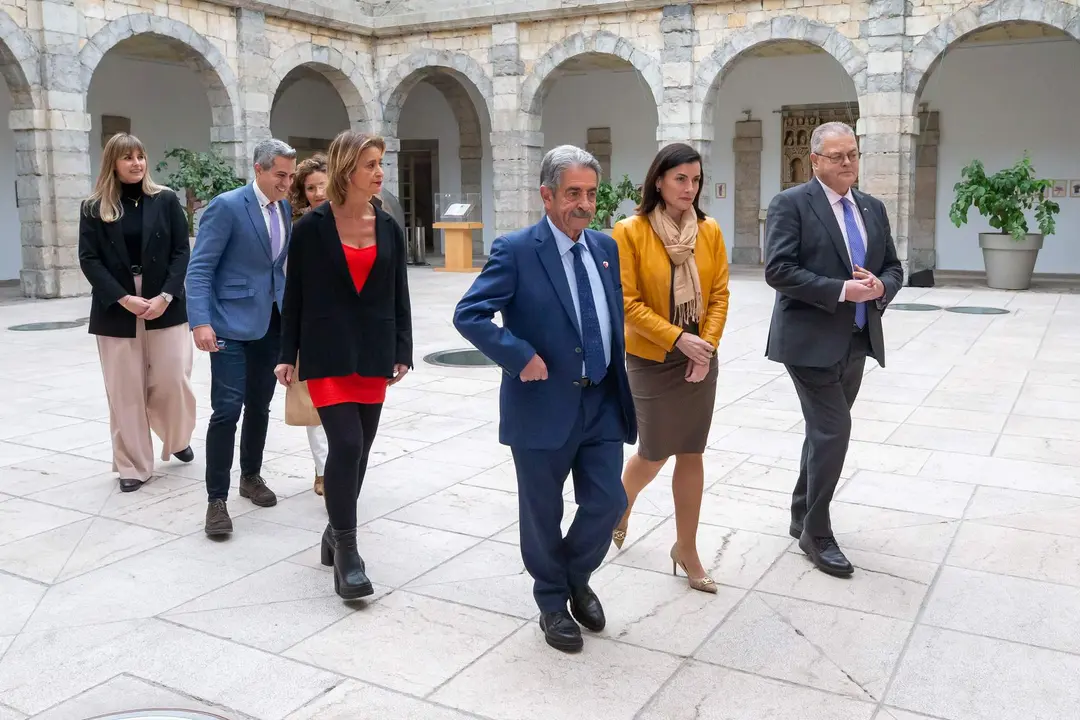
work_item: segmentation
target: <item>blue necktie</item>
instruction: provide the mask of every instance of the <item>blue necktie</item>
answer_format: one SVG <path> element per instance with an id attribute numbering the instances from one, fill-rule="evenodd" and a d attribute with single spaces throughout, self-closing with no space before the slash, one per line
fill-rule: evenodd
<path id="1" fill-rule="evenodd" d="M 853 266 L 865 266 L 865 248 L 859 228 L 852 209 L 852 202 L 847 198 L 843 198 L 842 203 L 847 237 Z M 862 329 L 866 323 L 866 307 L 864 302 L 856 303 L 855 324 Z"/>
<path id="2" fill-rule="evenodd" d="M 591 285 L 582 256 L 585 249 L 582 244 L 583 240 L 574 244 L 572 251 L 574 256 L 573 262 L 577 285 L 581 319 L 581 329 L 586 377 L 594 384 L 601 382 L 606 374 L 607 369 L 604 357 L 603 340 Z"/>

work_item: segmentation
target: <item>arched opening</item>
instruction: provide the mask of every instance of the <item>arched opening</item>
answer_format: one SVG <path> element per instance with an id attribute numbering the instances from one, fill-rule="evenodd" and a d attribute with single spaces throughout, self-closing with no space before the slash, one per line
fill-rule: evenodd
<path id="1" fill-rule="evenodd" d="M 1028 153 L 1039 177 L 1057 181 L 1052 197 L 1060 206 L 1055 235 L 1046 237 L 1034 272 L 1080 274 L 1080 248 L 1075 241 L 1080 233 L 1080 146 L 1076 142 L 1070 118 L 1080 115 L 1080 77 L 1054 70 L 1080 66 L 1080 42 L 1052 24 L 1025 20 L 1013 20 L 985 25 L 945 45 L 919 79 L 918 110 L 923 124 L 916 172 L 914 216 L 912 226 L 913 243 L 932 257 L 928 265 L 943 271 L 982 272 L 985 266 L 977 234 L 994 231 L 976 209 L 969 212 L 967 224 L 957 229 L 948 216 L 962 168 L 975 159 L 982 160 L 988 175 L 1011 166 Z M 1032 214 L 1027 219 L 1033 233 L 1039 230 Z"/>
<path id="2" fill-rule="evenodd" d="M 396 162 L 398 197 L 407 227 L 424 227 L 427 253 L 435 256 L 434 265 L 443 252 L 442 239 L 433 226 L 440 219 L 440 210 L 459 199 L 474 205 L 472 218 L 482 221 L 484 229 L 473 231 L 473 259 L 485 254 L 495 236 L 492 158 L 490 141 L 491 123 L 485 99 L 475 82 L 463 73 L 445 66 L 426 66 L 414 70 L 401 80 L 389 95 L 385 107 L 386 134 L 400 141 Z"/>
<path id="3" fill-rule="evenodd" d="M 129 132 L 139 137 L 146 147 L 149 165 L 157 181 L 166 183 L 174 162 L 163 173 L 154 170 L 171 149 L 185 149 L 197 152 L 214 152 L 235 168 L 237 147 L 234 90 L 219 71 L 228 69 L 217 51 L 203 38 L 193 35 L 203 52 L 164 33 L 171 28 L 161 27 L 147 32 L 103 39 L 104 53 L 96 63 L 84 57 L 84 70 L 91 75 L 86 103 L 91 119 L 89 147 L 91 185 L 98 174 L 104 143 L 116 132 Z M 111 32 L 108 25 L 99 35 Z M 206 51 L 214 55 L 213 60 L 207 58 Z M 155 18 L 158 23 L 171 21 Z"/>
<path id="4" fill-rule="evenodd" d="M 763 260 L 764 212 L 772 198 L 781 191 L 807 181 L 813 176 L 809 157 L 811 133 L 817 125 L 831 121 L 842 121 L 854 128 L 859 116 L 858 92 L 848 69 L 820 46 L 803 40 L 779 39 L 757 44 L 723 62 L 706 99 L 703 124 L 713 132 L 708 172 L 710 183 L 702 192 L 703 203 L 722 227 L 732 263 L 759 265 Z"/>
<path id="5" fill-rule="evenodd" d="M 0 293 L 7 294 L 17 289 L 22 265 L 22 234 L 18 208 L 16 144 L 15 136 L 9 120 L 11 113 L 17 106 L 7 80 L 3 77 L 0 81 L 0 116 L 5 120 L 0 127 Z M 0 63 L 8 48 L 0 42 Z"/>
<path id="6" fill-rule="evenodd" d="M 633 187 L 640 187 L 657 149 L 658 110 L 652 90 L 636 67 L 620 56 L 599 52 L 584 52 L 562 62 L 548 74 L 538 88 L 537 93 L 544 153 L 561 144 L 572 144 L 586 149 L 598 159 L 603 170 L 602 179 L 616 187 L 627 178 Z M 610 227 L 620 215 L 632 213 L 634 202 L 624 198 L 608 221 Z"/>
<path id="7" fill-rule="evenodd" d="M 44 258 L 40 252 L 35 257 L 23 245 L 41 245 L 42 215 L 39 208 L 41 192 L 38 186 L 39 160 L 31 119 L 34 106 L 31 88 L 36 83 L 37 51 L 29 38 L 6 13 L 0 11 L 0 131 L 0 295 L 40 294 L 46 290 L 41 273 L 25 272 L 42 270 Z"/>
<path id="8" fill-rule="evenodd" d="M 286 74 L 276 89 L 270 116 L 270 129 L 272 136 L 288 143 L 297 150 L 298 160 L 302 160 L 318 152 L 326 152 L 330 143 L 336 135 L 350 127 L 349 113 L 338 89 L 328 78 L 329 74 L 341 75 L 336 69 L 301 64 Z M 347 81 L 342 75 L 337 81 Z M 318 108 L 318 112 L 312 112 L 312 108 Z"/>

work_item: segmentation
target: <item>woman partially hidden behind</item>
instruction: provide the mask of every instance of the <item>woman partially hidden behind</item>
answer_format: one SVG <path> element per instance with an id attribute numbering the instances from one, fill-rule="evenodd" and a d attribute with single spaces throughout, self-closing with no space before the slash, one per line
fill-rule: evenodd
<path id="1" fill-rule="evenodd" d="M 280 363 L 274 372 L 285 387 L 297 380 L 305 381 L 326 433 L 329 446 L 324 477 L 324 496 L 329 522 L 322 541 L 322 564 L 333 566 L 335 592 L 345 599 L 357 599 L 374 593 L 364 561 L 358 553 L 356 532 L 358 499 L 388 386 L 400 381 L 412 366 L 412 333 L 403 229 L 372 200 L 382 187 L 384 140 L 346 130 L 328 148 L 329 202 L 309 212 L 295 224 L 291 242 L 284 299 Z M 294 364 L 300 356 L 299 378 Z"/>
<path id="2" fill-rule="evenodd" d="M 702 176 L 701 156 L 689 145 L 679 143 L 665 146 L 654 159 L 643 186 L 643 201 L 634 217 L 618 222 L 612 234 L 619 247 L 626 322 L 627 369 L 639 427 L 639 448 L 624 470 L 623 481 L 629 505 L 612 538 L 619 548 L 626 538 L 631 510 L 639 493 L 651 482 L 671 456 L 676 457 L 672 482 L 677 539 L 670 552 L 672 562 L 688 574 L 690 588 L 715 594 L 717 589 L 698 556 L 696 537 L 704 485 L 703 455 L 713 416 L 718 369 L 715 352 L 726 323 L 729 294 L 728 283 L 729 271 L 723 236 L 715 220 L 706 216 L 699 206 Z"/>
<path id="3" fill-rule="evenodd" d="M 174 192 L 153 182 L 148 171 L 145 150 L 138 138 L 121 132 L 107 141 L 93 194 L 84 202 L 80 218 L 79 256 L 81 269 L 93 289 L 88 332 L 96 336 L 110 412 L 114 472 L 118 472 L 121 491 L 135 491 L 153 475 L 154 457 L 151 430 L 162 440 L 161 460 L 174 456 L 185 463 L 195 459 L 189 444 L 196 420 L 196 404 L 190 381 L 193 352 L 184 299 L 184 286 L 190 249 L 187 216 Z"/>

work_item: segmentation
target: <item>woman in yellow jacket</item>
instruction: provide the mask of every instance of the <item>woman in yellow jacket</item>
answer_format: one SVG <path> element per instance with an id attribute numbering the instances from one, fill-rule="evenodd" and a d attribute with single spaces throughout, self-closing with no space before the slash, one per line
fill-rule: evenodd
<path id="1" fill-rule="evenodd" d="M 629 505 L 612 538 L 618 548 L 624 543 L 634 501 L 672 455 L 676 459 L 673 482 L 677 541 L 669 552 L 674 565 L 686 571 L 691 588 L 715 594 L 717 588 L 699 559 L 696 540 L 704 482 L 703 456 L 713 415 L 718 369 L 715 351 L 726 323 L 729 295 L 728 282 L 729 272 L 724 240 L 717 223 L 699 208 L 703 167 L 700 154 L 689 145 L 678 143 L 663 148 L 653 161 L 643 186 L 643 200 L 634 217 L 620 221 L 612 232 L 619 248 L 626 323 L 627 365 L 639 428 L 639 449 L 626 466 L 623 479 Z"/>

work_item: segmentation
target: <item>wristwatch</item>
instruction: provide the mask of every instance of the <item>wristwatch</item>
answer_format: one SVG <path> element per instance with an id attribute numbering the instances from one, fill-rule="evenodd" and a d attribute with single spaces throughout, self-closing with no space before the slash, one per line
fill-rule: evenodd
<path id="1" fill-rule="evenodd" d="M 173 301 L 173 295 L 169 293 L 165 292 L 161 292 L 160 295 L 166 302 L 168 305 Z"/>

